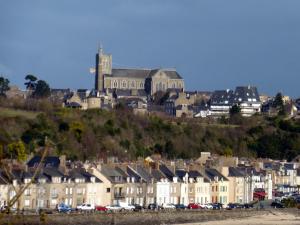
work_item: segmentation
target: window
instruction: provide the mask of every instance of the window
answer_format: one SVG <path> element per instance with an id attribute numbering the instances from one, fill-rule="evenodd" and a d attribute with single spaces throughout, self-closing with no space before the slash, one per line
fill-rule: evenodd
<path id="1" fill-rule="evenodd" d="M 131 83 L 131 87 L 134 88 L 135 86 L 135 81 L 132 81 Z"/>
<path id="2" fill-rule="evenodd" d="M 126 81 L 124 81 L 126 80 L 122 81 L 122 87 L 125 88 L 126 88 Z"/>
<path id="3" fill-rule="evenodd" d="M 30 189 L 25 189 L 25 193 L 23 193 L 27 196 L 29 196 L 31 192 Z"/>
<path id="4" fill-rule="evenodd" d="M 28 207 L 29 205 L 30 207 L 30 200 L 26 199 L 24 202 L 24 206 Z"/>
<path id="5" fill-rule="evenodd" d="M 117 82 L 115 79 L 113 82 L 113 88 L 117 88 L 118 87 Z"/>
<path id="6" fill-rule="evenodd" d="M 175 88 L 175 83 L 173 83 L 172 86 L 172 88 Z"/>
<path id="7" fill-rule="evenodd" d="M 110 193 L 110 188 L 107 188 L 106 191 L 108 193 Z"/>
<path id="8" fill-rule="evenodd" d="M 144 85 L 142 81 L 140 84 L 140 88 L 144 88 Z"/>
<path id="9" fill-rule="evenodd" d="M 57 200 L 56 199 L 52 199 L 51 201 L 51 205 L 56 205 L 57 204 Z"/>

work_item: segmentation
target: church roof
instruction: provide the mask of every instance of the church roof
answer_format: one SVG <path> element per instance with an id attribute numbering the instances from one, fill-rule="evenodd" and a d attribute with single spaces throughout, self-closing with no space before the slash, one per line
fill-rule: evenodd
<path id="1" fill-rule="evenodd" d="M 144 79 L 149 78 L 153 76 L 160 70 L 164 72 L 170 79 L 182 79 L 182 77 L 178 74 L 176 70 L 168 69 L 131 69 L 122 68 L 118 69 L 112 69 L 112 73 L 111 75 L 109 74 L 105 76 L 131 78 L 141 79 Z"/>

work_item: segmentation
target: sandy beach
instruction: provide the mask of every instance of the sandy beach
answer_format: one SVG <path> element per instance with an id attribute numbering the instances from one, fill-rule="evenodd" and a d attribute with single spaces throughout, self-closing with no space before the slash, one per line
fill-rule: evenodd
<path id="1" fill-rule="evenodd" d="M 197 223 L 188 223 L 188 225 L 300 225 L 300 217 L 289 213 L 283 212 L 276 212 L 272 211 L 260 216 L 255 216 L 247 218 L 237 219 L 233 219 L 214 221 L 203 222 Z M 184 225 L 182 224 L 177 224 L 180 225 Z"/>

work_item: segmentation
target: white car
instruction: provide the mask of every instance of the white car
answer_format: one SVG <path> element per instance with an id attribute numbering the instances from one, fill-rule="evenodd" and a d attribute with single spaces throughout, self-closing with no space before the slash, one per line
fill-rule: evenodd
<path id="1" fill-rule="evenodd" d="M 119 202 L 119 206 L 123 208 L 125 210 L 133 211 L 135 208 L 136 207 L 125 202 Z"/>
<path id="2" fill-rule="evenodd" d="M 206 207 L 204 208 L 209 209 L 213 209 L 213 206 L 211 204 L 207 203 L 203 205 Z"/>
<path id="3" fill-rule="evenodd" d="M 75 208 L 78 210 L 86 211 L 90 211 L 95 210 L 95 206 L 91 204 L 84 204 L 86 203 L 79 205 Z"/>
<path id="4" fill-rule="evenodd" d="M 110 211 L 119 211 L 126 210 L 124 208 L 119 205 L 113 205 L 109 206 L 106 206 L 106 208 Z"/>
<path id="5" fill-rule="evenodd" d="M 176 208 L 174 204 L 167 203 L 163 203 L 162 206 L 163 209 L 175 209 Z"/>

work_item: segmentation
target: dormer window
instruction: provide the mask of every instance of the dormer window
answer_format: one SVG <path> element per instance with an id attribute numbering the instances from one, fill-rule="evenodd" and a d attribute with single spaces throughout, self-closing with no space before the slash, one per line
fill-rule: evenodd
<path id="1" fill-rule="evenodd" d="M 127 177 L 127 183 L 130 183 L 130 177 Z"/>
<path id="2" fill-rule="evenodd" d="M 135 177 L 132 177 L 131 179 L 132 183 L 135 183 Z"/>
<path id="3" fill-rule="evenodd" d="M 41 183 L 46 183 L 46 179 L 42 178 L 41 178 L 37 181 L 39 181 L 39 183 L 43 184 Z"/>
<path id="4" fill-rule="evenodd" d="M 30 183 L 31 179 L 29 178 L 25 178 L 24 181 L 25 185 L 26 184 Z"/>
<path id="5" fill-rule="evenodd" d="M 94 183 L 95 183 L 95 177 L 91 177 L 91 182 Z"/>

